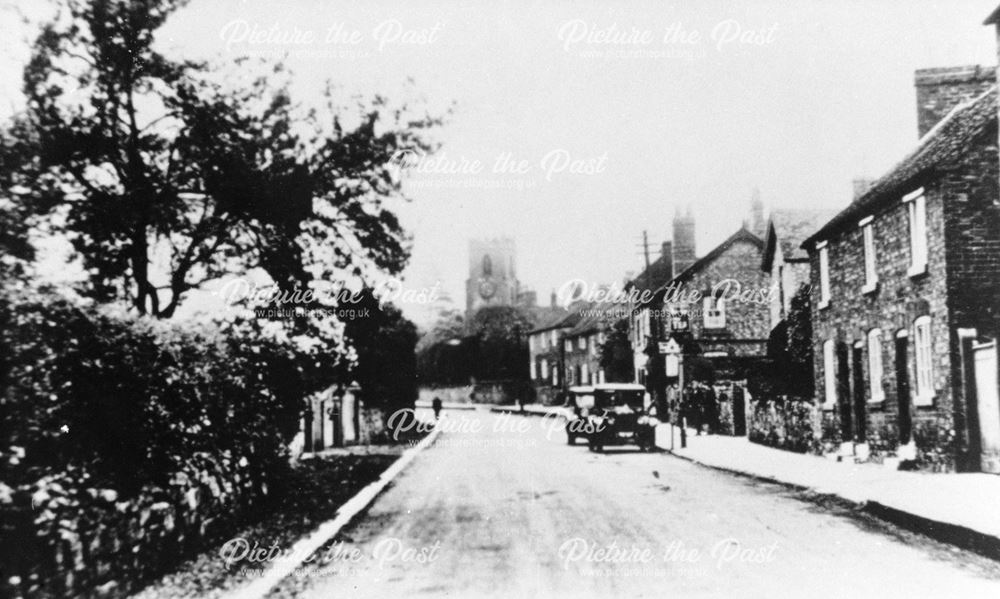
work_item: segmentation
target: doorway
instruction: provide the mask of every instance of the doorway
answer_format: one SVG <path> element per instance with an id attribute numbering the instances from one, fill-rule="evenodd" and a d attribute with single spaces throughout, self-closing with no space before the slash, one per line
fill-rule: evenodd
<path id="1" fill-rule="evenodd" d="M 858 443 L 866 443 L 866 438 L 867 422 L 864 378 L 863 375 L 863 351 L 861 345 L 856 344 L 853 348 L 852 353 L 852 362 L 853 386 L 852 390 L 855 428 L 855 441 Z"/>
<path id="2" fill-rule="evenodd" d="M 746 408 L 745 391 L 742 385 L 734 384 L 732 389 L 733 395 L 733 403 L 732 407 L 733 413 L 733 418 L 734 436 L 744 436 L 747 434 L 746 425 Z"/>
<path id="3" fill-rule="evenodd" d="M 907 363 L 908 339 L 907 335 L 897 335 L 895 341 L 895 356 L 894 365 L 896 384 L 896 392 L 898 411 L 899 445 L 906 445 L 910 443 L 912 436 L 912 422 L 910 388 Z"/>
<path id="4" fill-rule="evenodd" d="M 850 361 L 849 350 L 846 344 L 841 342 L 837 344 L 837 387 L 838 409 L 840 417 L 841 437 L 841 442 L 851 442 L 853 435 L 851 398 Z"/>

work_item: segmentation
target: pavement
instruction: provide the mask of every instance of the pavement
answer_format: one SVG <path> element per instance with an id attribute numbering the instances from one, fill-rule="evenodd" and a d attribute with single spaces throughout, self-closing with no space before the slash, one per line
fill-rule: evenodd
<path id="1" fill-rule="evenodd" d="M 797 597 L 824 598 L 873 597 L 1000 597 L 1000 563 L 926 538 L 834 502 L 824 503 L 791 487 L 707 468 L 664 452 L 642 453 L 632 447 L 610 448 L 604 453 L 590 453 L 584 445 L 568 446 L 559 420 L 485 411 L 446 413 L 437 442 L 420 454 L 396 480 L 304 570 L 285 580 L 270 596 L 327 597 Z M 713 442 L 695 438 L 688 449 L 707 460 Z"/>
<path id="2" fill-rule="evenodd" d="M 839 462 L 818 456 L 794 453 L 749 442 L 746 437 L 687 434 L 687 448 L 680 448 L 680 429 L 674 426 L 674 442 L 670 442 L 670 425 L 664 424 L 657 428 L 657 445 L 677 455 L 708 466 L 807 489 L 818 494 L 830 495 L 861 505 L 899 521 L 910 519 L 922 529 L 933 528 L 946 540 L 976 546 L 995 557 L 1000 553 L 1000 476 L 980 473 L 947 474 L 900 471 L 876 464 Z"/>

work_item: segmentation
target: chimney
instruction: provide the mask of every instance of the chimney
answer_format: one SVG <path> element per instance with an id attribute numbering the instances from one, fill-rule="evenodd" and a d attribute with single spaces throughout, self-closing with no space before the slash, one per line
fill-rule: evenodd
<path id="1" fill-rule="evenodd" d="M 555 290 L 554 289 L 551 291 L 550 298 L 550 307 L 554 308 L 557 307 L 557 295 Z"/>
<path id="2" fill-rule="evenodd" d="M 668 262 L 672 260 L 672 244 L 669 240 L 661 243 L 661 257 Z"/>
<path id="3" fill-rule="evenodd" d="M 680 210 L 676 210 L 673 222 L 673 229 L 672 250 L 673 254 L 672 267 L 672 274 L 676 276 L 696 261 L 695 244 L 695 223 L 690 206 L 687 206 L 683 215 Z"/>
<path id="4" fill-rule="evenodd" d="M 859 177 L 852 180 L 853 192 L 853 199 L 858 199 L 871 188 L 875 181 L 874 179 L 862 177 Z"/>
<path id="5" fill-rule="evenodd" d="M 955 107 L 980 95 L 992 86 L 996 81 L 996 67 L 972 66 L 920 69 L 915 72 L 915 80 L 917 103 L 918 133 L 921 138 L 929 131 Z"/>

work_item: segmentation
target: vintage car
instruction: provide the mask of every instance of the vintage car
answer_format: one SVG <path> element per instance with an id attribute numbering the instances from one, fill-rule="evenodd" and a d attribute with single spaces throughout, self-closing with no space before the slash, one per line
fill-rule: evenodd
<path id="1" fill-rule="evenodd" d="M 658 423 L 657 417 L 649 413 L 646 404 L 646 391 L 643 385 L 618 383 L 619 384 L 598 384 L 593 387 L 594 403 L 586 415 L 587 423 L 584 428 L 587 432 L 588 448 L 592 451 L 602 451 L 607 446 L 630 444 L 635 443 L 641 451 L 651 450 L 655 445 L 655 428 Z"/>
<path id="2" fill-rule="evenodd" d="M 578 438 L 587 438 L 589 424 L 587 417 L 594 404 L 594 386 L 575 386 L 568 389 L 568 393 L 564 407 L 568 408 L 572 412 L 567 417 L 565 428 L 568 444 L 573 445 Z"/>

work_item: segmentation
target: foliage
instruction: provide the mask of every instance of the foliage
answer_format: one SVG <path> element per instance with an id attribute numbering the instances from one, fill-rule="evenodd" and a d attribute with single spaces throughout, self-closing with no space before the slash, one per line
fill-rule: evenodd
<path id="1" fill-rule="evenodd" d="M 531 315 L 523 309 L 510 306 L 491 306 L 482 308 L 475 313 L 470 324 L 471 336 L 473 341 L 475 377 L 482 380 L 529 380 L 529 368 L 528 333 L 534 326 Z"/>
<path id="2" fill-rule="evenodd" d="M 367 406 L 380 408 L 387 418 L 397 409 L 412 408 L 417 395 L 416 380 L 417 367 L 415 351 L 418 335 L 416 326 L 402 315 L 399 309 L 391 304 L 382 305 L 367 288 L 359 296 L 359 301 L 352 307 L 362 315 L 345 322 L 345 333 L 355 351 L 357 360 L 349 376 L 359 383 Z"/>
<path id="3" fill-rule="evenodd" d="M 808 286 L 802 285 L 792 298 L 788 316 L 774 327 L 768 339 L 767 353 L 768 359 L 767 367 L 758 373 L 753 384 L 758 385 L 764 384 L 759 379 L 768 379 L 766 386 L 770 387 L 770 393 L 781 395 L 812 396 L 815 390 L 810 297 Z M 758 395 L 766 400 L 768 395 Z"/>
<path id="4" fill-rule="evenodd" d="M 776 401 L 773 397 L 770 402 L 754 401 L 748 431 L 749 440 L 756 443 L 800 453 L 816 452 L 818 448 L 815 418 L 815 409 L 811 401 L 799 398 L 783 398 Z"/>
<path id="5" fill-rule="evenodd" d="M 245 61 L 235 65 L 240 71 L 219 69 L 205 63 L 174 60 L 154 50 L 155 32 L 183 1 L 68 0 L 62 11 L 38 36 L 23 78 L 28 110 L 18 125 L 4 132 L 4 148 L 19 147 L 19 153 L 5 152 L 0 178 L 8 195 L 48 220 L 53 230 L 70 238 L 88 276 L 84 294 L 101 301 L 126 299 L 138 314 L 171 317 L 187 292 L 224 275 L 261 267 L 282 290 L 314 287 L 349 276 L 365 278 L 374 271 L 398 273 L 408 258 L 407 238 L 389 203 L 402 199 L 397 155 L 431 149 L 423 134 L 441 120 L 427 116 L 411 118 L 411 106 L 392 107 L 380 96 L 349 111 L 337 106 L 329 88 L 324 109 L 302 109 L 292 101 L 282 65 L 256 74 Z"/>
<path id="6" fill-rule="evenodd" d="M 634 374 L 633 353 L 630 345 L 628 323 L 627 319 L 621 319 L 615 323 L 605 336 L 605 341 L 600 347 L 600 357 L 599 361 L 600 367 L 604 369 L 607 382 L 632 382 Z"/>
<path id="7" fill-rule="evenodd" d="M 287 444 L 298 429 L 304 399 L 320 383 L 291 346 L 254 333 L 240 325 L 186 329 L 154 321 L 130 319 L 31 291 L 0 294 L 0 398 L 0 497 L 5 539 L 13 539 L 24 549 L 16 555 L 4 551 L 2 570 L 20 576 L 22 591 L 31 594 L 48 583 L 47 593 L 68 594 L 114 577 L 140 577 L 175 560 L 232 521 L 252 514 L 282 483 L 288 465 Z"/>

